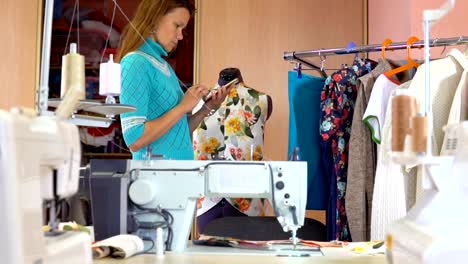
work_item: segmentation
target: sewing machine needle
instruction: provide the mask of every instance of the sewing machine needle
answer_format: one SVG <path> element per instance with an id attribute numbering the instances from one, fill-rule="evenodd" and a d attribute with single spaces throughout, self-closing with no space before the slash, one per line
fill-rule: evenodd
<path id="1" fill-rule="evenodd" d="M 293 250 L 296 250 L 297 243 L 296 230 L 292 230 L 292 234 L 293 246 Z"/>

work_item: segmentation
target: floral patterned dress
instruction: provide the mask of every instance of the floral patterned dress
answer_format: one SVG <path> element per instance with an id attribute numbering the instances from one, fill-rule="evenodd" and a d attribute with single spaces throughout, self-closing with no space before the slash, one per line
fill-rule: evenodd
<path id="1" fill-rule="evenodd" d="M 205 118 L 193 134 L 193 144 L 195 159 L 201 160 L 216 159 L 239 160 L 263 160 L 263 147 L 264 127 L 266 120 L 268 109 L 268 102 L 267 95 L 248 87 L 244 83 L 240 83 L 231 89 L 230 93 L 217 111 L 212 115 Z M 238 198 L 226 199 L 240 211 L 250 216 L 257 216 L 272 215 L 272 209 L 267 200 L 262 199 Z M 219 202 L 222 198 L 204 198 L 200 199 L 197 205 L 197 215 L 200 215 L 207 211 Z"/>
<path id="2" fill-rule="evenodd" d="M 357 96 L 357 89 L 356 82 L 358 78 L 368 73 L 375 67 L 376 63 L 369 60 L 363 60 L 356 57 L 351 67 L 345 67 L 328 77 L 321 95 L 321 108 L 322 112 L 321 117 L 320 133 L 322 138 L 322 152 L 324 167 L 328 169 L 327 175 L 330 175 L 329 183 L 330 191 L 330 198 L 327 213 L 327 239 L 334 240 L 351 241 L 351 236 L 349 230 L 345 207 L 345 199 L 347 179 L 348 155 L 350 134 L 355 101 Z"/>

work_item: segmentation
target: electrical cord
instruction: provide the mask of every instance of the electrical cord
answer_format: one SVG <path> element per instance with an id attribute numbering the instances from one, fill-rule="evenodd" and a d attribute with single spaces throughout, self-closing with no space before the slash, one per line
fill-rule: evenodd
<path id="1" fill-rule="evenodd" d="M 173 215 L 172 217 L 172 213 L 171 215 L 170 212 L 165 209 L 161 209 L 161 212 L 167 215 L 169 219 L 170 220 L 168 220 L 170 224 L 172 224 L 174 220 Z"/>
<path id="2" fill-rule="evenodd" d="M 136 215 L 132 215 L 134 218 L 136 228 L 134 229 L 145 229 L 149 230 L 156 229 L 160 227 L 162 228 L 166 228 L 168 227 L 168 223 L 164 221 L 157 221 L 147 222 L 143 222 L 139 220 L 134 216 L 138 216 Z M 137 214 L 140 215 L 148 214 L 151 212 L 143 212 L 145 213 Z"/>
<path id="3" fill-rule="evenodd" d="M 145 241 L 149 241 L 151 244 L 151 246 L 147 249 L 133 255 L 134 256 L 145 254 L 149 252 L 154 248 L 155 244 L 155 243 L 152 239 L 147 237 L 143 237 L 142 240 Z"/>
<path id="4" fill-rule="evenodd" d="M 174 218 L 170 212 L 164 209 L 160 209 L 144 208 L 134 203 L 130 199 L 130 203 L 136 208 L 141 211 L 131 215 L 136 224 L 137 228 L 149 230 L 155 230 L 159 227 L 167 229 L 167 236 L 165 244 L 166 244 L 166 249 L 170 251 L 173 239 L 173 233 L 172 226 Z M 162 217 L 165 221 L 154 221 L 149 223 L 143 223 L 134 216 L 148 214 L 150 213 L 156 214 Z"/>
<path id="5" fill-rule="evenodd" d="M 168 220 L 167 220 L 169 224 L 168 227 L 168 237 L 166 243 L 166 247 L 169 251 L 170 250 L 172 245 L 173 235 L 172 225 L 174 221 L 174 219 L 171 213 L 165 209 L 161 209 L 161 212 L 168 217 Z"/>

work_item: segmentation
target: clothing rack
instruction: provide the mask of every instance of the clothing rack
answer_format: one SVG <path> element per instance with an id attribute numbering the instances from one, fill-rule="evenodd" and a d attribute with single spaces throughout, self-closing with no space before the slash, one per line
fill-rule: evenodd
<path id="1" fill-rule="evenodd" d="M 338 48 L 322 49 L 303 51 L 292 51 L 284 52 L 284 60 L 292 61 L 297 58 L 316 57 L 320 57 L 332 55 L 342 55 L 359 53 L 376 52 L 382 51 L 382 43 L 377 45 L 371 45 L 359 46 L 351 48 Z M 450 46 L 468 44 L 468 36 L 459 36 L 461 37 L 445 38 L 439 38 L 430 40 L 430 47 L 446 46 Z M 389 45 L 384 49 L 388 51 L 394 50 L 406 49 L 408 43 L 404 42 L 394 42 Z M 411 48 L 424 48 L 424 40 L 419 41 L 415 42 L 411 45 Z M 320 67 L 316 67 L 320 69 Z"/>
<path id="2" fill-rule="evenodd" d="M 382 51 L 383 45 L 381 44 L 376 44 L 372 45 L 359 46 L 350 48 L 332 48 L 312 50 L 302 51 L 290 51 L 284 52 L 283 59 L 289 61 L 296 61 L 302 63 L 309 66 L 313 69 L 317 70 L 321 72 L 322 76 L 324 76 L 323 68 L 317 66 L 311 62 L 304 60 L 304 58 L 313 57 L 319 57 L 322 59 L 327 56 L 334 55 L 345 55 L 350 54 L 374 52 L 378 52 Z M 429 41 L 429 47 L 450 46 L 468 44 L 468 36 L 459 36 L 461 37 L 443 38 L 439 38 L 433 39 Z M 384 49 L 388 51 L 406 49 L 407 47 L 407 42 L 394 42 L 389 45 Z M 415 42 L 411 45 L 411 48 L 424 48 L 424 40 L 419 41 Z"/>
<path id="3" fill-rule="evenodd" d="M 327 76 L 327 75 L 323 68 L 319 67 L 314 64 L 310 62 L 295 56 L 293 53 L 293 58 L 292 60 L 299 62 L 299 64 L 298 71 L 301 71 L 301 67 L 300 64 L 304 64 L 310 67 L 315 70 L 319 71 L 322 77 L 326 78 Z M 299 72 L 297 73 L 300 74 Z"/>

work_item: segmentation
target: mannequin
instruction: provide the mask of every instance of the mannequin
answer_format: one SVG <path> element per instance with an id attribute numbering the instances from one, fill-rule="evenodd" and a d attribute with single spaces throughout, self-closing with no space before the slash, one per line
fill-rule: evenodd
<path id="1" fill-rule="evenodd" d="M 263 160 L 263 143 L 265 123 L 272 114 L 272 102 L 271 97 L 265 94 L 245 85 L 243 78 L 239 69 L 235 68 L 225 68 L 219 74 L 218 85 L 223 86 L 235 78 L 239 78 L 239 83 L 234 87 L 221 105 L 218 111 L 205 118 L 193 134 L 193 141 L 195 158 L 200 160 L 213 159 L 242 160 Z M 267 201 L 262 199 L 246 199 L 242 198 L 230 199 L 216 199 L 202 198 L 197 205 L 198 227 L 201 233 L 206 224 L 214 219 L 229 216 L 261 216 L 273 214 L 271 207 Z"/>
<path id="2" fill-rule="evenodd" d="M 225 68 L 219 73 L 218 86 L 222 86 L 226 84 L 232 80 L 236 78 L 238 78 L 239 82 L 242 83 L 244 82 L 240 70 L 237 68 Z M 272 111 L 272 100 L 270 96 L 266 95 L 267 96 L 268 106 L 268 110 L 266 119 L 268 120 L 271 115 Z"/>

